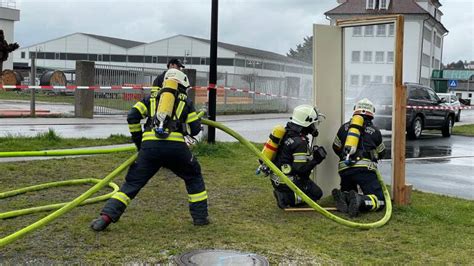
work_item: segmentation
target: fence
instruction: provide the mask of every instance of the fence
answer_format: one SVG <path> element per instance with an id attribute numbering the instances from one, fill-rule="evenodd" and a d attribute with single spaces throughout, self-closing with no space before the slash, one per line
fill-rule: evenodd
<path id="1" fill-rule="evenodd" d="M 221 114 L 226 113 L 251 113 L 274 112 L 286 112 L 294 106 L 306 102 L 311 102 L 312 84 L 311 78 L 303 79 L 296 77 L 266 77 L 253 74 L 243 74 L 217 73 L 217 86 L 243 89 L 244 91 L 217 89 L 217 112 Z M 96 85 L 103 86 L 129 86 L 150 86 L 156 76 L 162 73 L 166 69 L 140 67 L 118 66 L 95 64 Z M 113 114 L 126 112 L 144 93 L 137 91 L 120 91 L 108 92 L 99 90 L 95 94 L 95 114 Z M 207 90 L 203 88 L 196 88 L 195 104 L 198 109 L 206 108 L 207 103 Z M 196 71 L 196 87 L 206 87 L 208 83 L 208 72 Z M 268 94 L 293 97 L 300 99 L 280 98 L 262 94 Z M 254 93 L 259 91 L 262 95 Z"/>

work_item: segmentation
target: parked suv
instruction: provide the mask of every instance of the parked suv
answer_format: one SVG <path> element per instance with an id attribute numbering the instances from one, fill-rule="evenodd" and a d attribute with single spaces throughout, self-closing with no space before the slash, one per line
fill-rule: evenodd
<path id="1" fill-rule="evenodd" d="M 406 109 L 406 130 L 408 139 L 418 139 L 421 135 L 423 130 L 428 129 L 434 129 L 441 130 L 443 137 L 450 137 L 455 119 L 455 111 L 447 109 L 434 109 L 437 107 L 446 107 L 445 101 L 440 99 L 435 92 L 431 88 L 417 84 L 411 83 L 406 83 L 407 89 L 407 106 L 417 106 L 428 107 L 431 109 L 409 108 Z M 367 97 L 375 104 L 376 112 L 374 124 L 381 129 L 391 130 L 392 120 L 392 84 L 371 84 L 362 90 L 363 97 Z"/>

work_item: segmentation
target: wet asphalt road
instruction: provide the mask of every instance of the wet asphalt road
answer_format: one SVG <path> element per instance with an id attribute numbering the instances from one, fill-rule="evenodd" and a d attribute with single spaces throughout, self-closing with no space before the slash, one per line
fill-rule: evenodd
<path id="1" fill-rule="evenodd" d="M 437 132 L 433 134 L 425 134 L 420 140 L 412 141 L 407 141 L 407 151 L 406 178 L 407 182 L 413 185 L 414 189 L 470 199 L 474 199 L 474 138 L 459 136 L 453 136 L 449 138 L 444 138 Z M 44 132 L 51 128 L 57 133 L 64 137 L 106 138 L 111 134 L 121 134 L 128 135 L 128 128 L 124 117 L 115 116 L 113 117 L 97 117 L 93 119 L 59 118 L 15 119 L 0 119 L 0 136 L 21 134 L 27 136 L 32 136 L 40 132 Z M 285 124 L 290 114 L 261 114 L 259 115 L 229 116 L 222 116 L 217 119 L 252 142 L 264 142 L 275 124 Z M 391 184 L 390 169 L 390 161 L 385 160 L 380 163 L 380 170 L 387 183 Z M 461 120 L 465 123 L 474 123 L 474 110 L 469 110 Z M 217 141 L 233 141 L 233 138 L 224 133 L 217 130 L 216 137 Z M 387 147 L 390 147 L 390 136 L 384 136 Z"/>

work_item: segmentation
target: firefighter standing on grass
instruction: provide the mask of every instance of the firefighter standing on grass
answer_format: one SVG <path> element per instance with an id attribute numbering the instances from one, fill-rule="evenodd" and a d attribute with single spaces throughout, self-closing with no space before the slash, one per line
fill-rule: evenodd
<path id="1" fill-rule="evenodd" d="M 353 116 L 350 121 L 342 125 L 338 131 L 333 144 L 333 149 L 340 159 L 338 170 L 341 180 L 341 190 L 335 189 L 332 192 L 333 197 L 336 202 L 337 208 L 340 212 L 348 213 L 350 217 L 355 217 L 361 212 L 381 210 L 385 205 L 384 197 L 382 189 L 377 179 L 376 169 L 378 159 L 383 158 L 385 151 L 385 147 L 383 143 L 381 132 L 372 122 L 375 112 L 375 108 L 370 100 L 364 98 L 355 104 Z M 357 194 L 358 188 L 358 185 L 364 194 Z"/>
<path id="2" fill-rule="evenodd" d="M 145 185 L 152 176 L 162 167 L 168 168 L 178 176 L 184 180 L 188 194 L 189 208 L 194 225 L 205 225 L 209 223 L 208 217 L 207 194 L 199 163 L 190 151 L 185 142 L 184 136 L 188 135 L 193 136 L 197 135 L 201 129 L 201 124 L 192 102 L 186 97 L 186 90 L 189 86 L 188 78 L 184 73 L 176 69 L 169 69 L 166 74 L 162 89 L 154 92 L 141 101 L 136 103 L 129 113 L 127 119 L 132 138 L 139 152 L 136 162 L 131 165 L 125 178 L 125 183 L 121 186 L 120 190 L 109 199 L 100 213 L 99 217 L 92 222 L 91 228 L 96 231 L 102 231 L 112 222 L 117 222 L 131 201 Z M 147 118 L 143 133 L 139 120 Z M 162 115 L 168 111 L 168 116 Z"/>
<path id="3" fill-rule="evenodd" d="M 311 147 L 308 135 L 313 139 L 318 135 L 317 125 L 322 117 L 316 108 L 310 105 L 300 105 L 295 108 L 290 121 L 286 124 L 284 136 L 281 140 L 274 140 L 280 144 L 273 163 L 286 175 L 309 197 L 315 201 L 319 200 L 322 196 L 322 190 L 310 178 L 311 172 L 315 166 L 323 161 L 326 155 L 325 148 L 316 146 Z M 273 193 L 279 208 L 283 209 L 289 206 L 293 207 L 303 204 L 302 199 L 298 196 L 274 174 L 271 172 L 271 181 L 274 188 Z"/>

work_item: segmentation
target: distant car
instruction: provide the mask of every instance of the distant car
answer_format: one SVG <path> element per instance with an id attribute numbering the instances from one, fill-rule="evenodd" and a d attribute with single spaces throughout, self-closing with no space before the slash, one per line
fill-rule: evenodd
<path id="1" fill-rule="evenodd" d="M 444 99 L 446 107 L 447 106 L 456 107 L 460 107 L 461 105 L 461 103 L 456 95 L 449 93 L 437 93 L 437 94 L 442 101 Z M 459 109 L 455 110 L 454 110 L 456 115 L 455 116 L 455 122 L 459 122 L 460 120 L 461 110 Z"/>
<path id="2" fill-rule="evenodd" d="M 453 110 L 445 109 L 436 109 L 436 107 L 441 107 L 446 106 L 445 102 L 439 98 L 431 88 L 417 84 L 411 83 L 406 83 L 407 89 L 407 106 L 419 106 L 423 108 L 407 108 L 406 113 L 406 130 L 408 139 L 417 139 L 422 135 L 422 131 L 426 129 L 434 129 L 441 130 L 443 137 L 450 137 L 455 120 L 455 114 Z M 391 130 L 392 124 L 392 84 L 370 84 L 361 91 L 359 98 L 366 97 L 374 103 L 376 111 L 374 124 L 381 129 Z"/>

